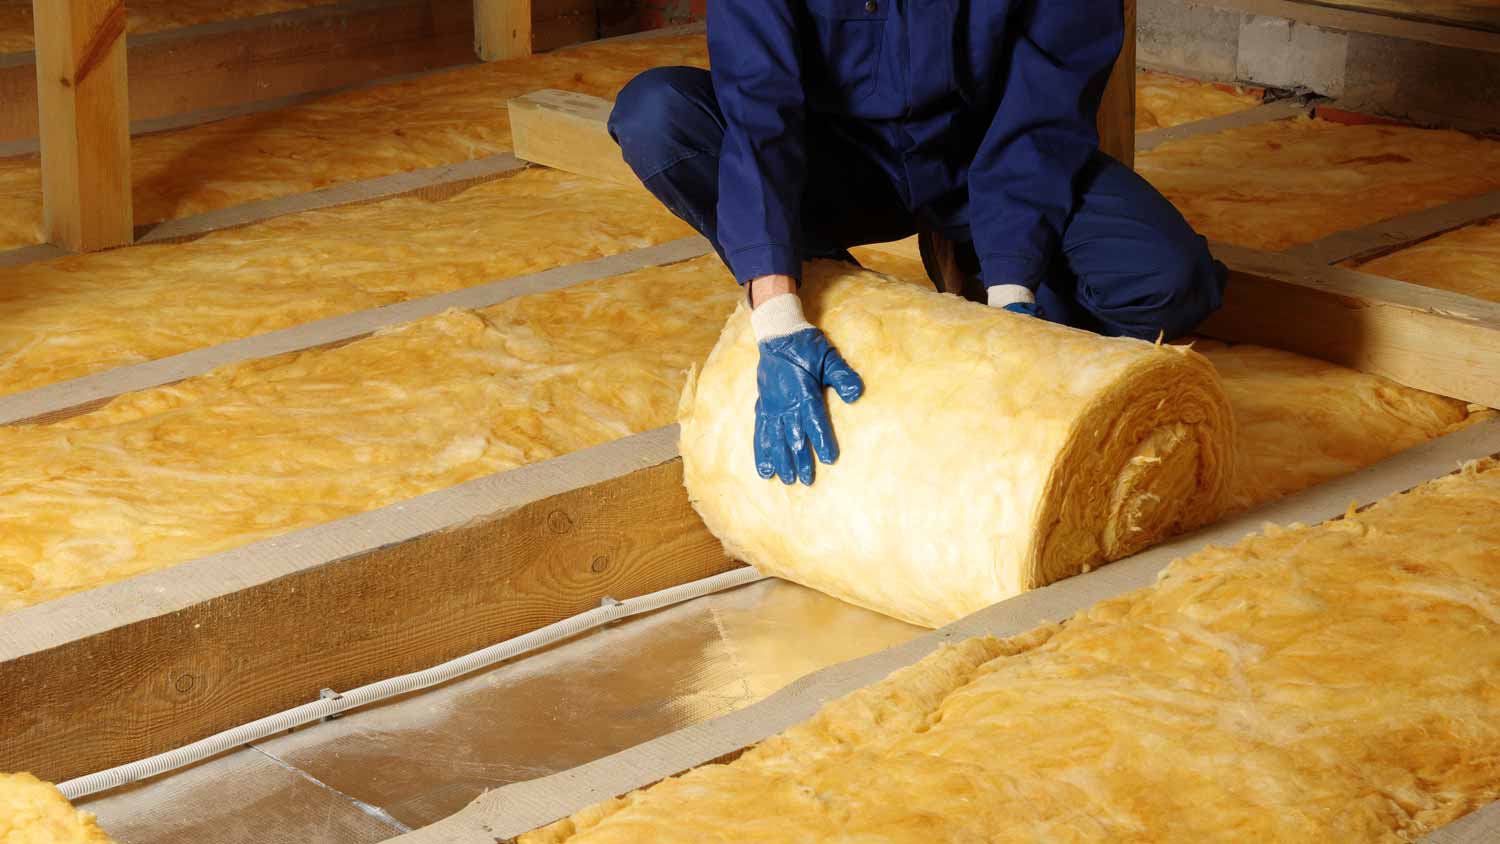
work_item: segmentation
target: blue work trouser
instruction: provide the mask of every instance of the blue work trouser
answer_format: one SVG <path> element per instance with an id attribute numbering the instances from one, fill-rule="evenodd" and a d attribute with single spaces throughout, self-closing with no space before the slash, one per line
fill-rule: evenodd
<path id="1" fill-rule="evenodd" d="M 1060 253 L 1054 257 L 1036 299 L 1048 319 L 1105 334 L 1155 339 L 1163 332 L 1169 339 L 1186 333 L 1219 306 L 1227 272 L 1209 253 L 1207 245 L 1166 198 L 1132 170 L 1099 152 L 1083 175 L 1078 203 L 1062 234 Z M 723 256 L 717 237 L 718 167 L 725 126 L 707 71 L 683 67 L 649 69 L 622 89 L 608 124 L 625 160 L 651 193 L 708 239 Z M 849 246 L 902 239 L 918 231 L 919 221 L 868 153 L 814 119 L 807 124 L 808 176 L 803 205 L 803 254 L 807 257 L 846 257 Z"/>

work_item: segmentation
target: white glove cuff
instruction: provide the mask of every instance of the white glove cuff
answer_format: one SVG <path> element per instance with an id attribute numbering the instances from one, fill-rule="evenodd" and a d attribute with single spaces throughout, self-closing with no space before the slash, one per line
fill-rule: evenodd
<path id="1" fill-rule="evenodd" d="M 799 296 L 792 293 L 782 293 L 768 299 L 753 309 L 751 316 L 752 329 L 758 342 L 788 335 L 813 327 L 805 318 Z"/>
<path id="2" fill-rule="evenodd" d="M 1020 303 L 1035 304 L 1035 296 L 1033 291 L 1023 285 L 1005 284 L 988 287 L 987 292 L 988 305 L 992 307 L 1001 308 L 1011 304 Z"/>

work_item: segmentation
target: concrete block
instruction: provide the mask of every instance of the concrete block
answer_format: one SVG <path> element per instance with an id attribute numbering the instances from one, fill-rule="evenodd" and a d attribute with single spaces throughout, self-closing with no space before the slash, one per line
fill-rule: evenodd
<path id="1" fill-rule="evenodd" d="M 1230 81 L 1235 75 L 1241 13 L 1180 0 L 1138 0 L 1138 62 L 1146 66 L 1175 71 L 1198 77 Z"/>
<path id="2" fill-rule="evenodd" d="M 1329 96 L 1338 96 L 1345 91 L 1349 34 L 1269 16 L 1246 15 L 1239 29 L 1236 72 L 1237 79 L 1266 86 L 1302 89 Z"/>

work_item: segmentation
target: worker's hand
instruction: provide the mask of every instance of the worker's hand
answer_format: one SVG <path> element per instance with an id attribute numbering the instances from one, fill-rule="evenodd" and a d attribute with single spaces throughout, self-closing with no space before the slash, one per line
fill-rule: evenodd
<path id="1" fill-rule="evenodd" d="M 863 393 L 863 381 L 819 330 L 804 319 L 799 298 L 793 293 L 784 293 L 765 300 L 752 312 L 752 322 L 759 345 L 760 355 L 757 378 L 759 396 L 755 409 L 754 451 L 757 473 L 766 480 L 776 475 L 788 486 L 798 481 L 811 486 L 814 478 L 814 455 L 827 465 L 835 462 L 839 454 L 827 408 L 824 387 L 832 387 L 842 400 L 852 404 Z"/>
<path id="2" fill-rule="evenodd" d="M 1043 314 L 1039 306 L 1035 301 L 1035 295 L 1030 289 L 1020 285 L 993 285 L 986 290 L 989 305 L 1015 313 L 1043 318 Z"/>

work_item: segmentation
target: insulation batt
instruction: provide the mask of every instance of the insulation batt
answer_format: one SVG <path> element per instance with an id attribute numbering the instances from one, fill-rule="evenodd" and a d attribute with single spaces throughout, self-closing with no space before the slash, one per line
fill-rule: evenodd
<path id="1" fill-rule="evenodd" d="M 1278 251 L 1381 220 L 1500 189 L 1500 142 L 1455 132 L 1386 125 L 1349 125 L 1317 119 L 1300 118 L 1256 125 L 1167 143 L 1137 155 L 1137 170 L 1168 197 L 1203 236 L 1247 247 Z"/>
<path id="2" fill-rule="evenodd" d="M 181 243 L 84 254 L 4 270 L 0 293 L 0 395 L 347 313 L 441 293 L 661 243 L 693 232 L 641 188 L 615 185 L 540 168 L 531 168 L 438 201 L 411 197 L 295 214 Z"/>
<path id="3" fill-rule="evenodd" d="M 1500 303 L 1500 217 L 1458 229 L 1371 260 L 1345 264 L 1364 272 L 1394 278 L 1425 286 L 1447 290 Z"/>
<path id="4" fill-rule="evenodd" d="M 1137 107 L 1135 125 L 1137 131 L 1165 128 L 1221 116 L 1249 109 L 1261 103 L 1264 96 L 1257 91 L 1200 81 L 1160 72 L 1139 69 L 1136 77 Z"/>
<path id="5" fill-rule="evenodd" d="M 544 459 L 673 422 L 688 368 L 705 360 L 742 295 L 715 258 L 708 257 L 515 300 L 480 311 L 454 311 L 389 329 L 353 343 L 234 365 L 172 385 L 119 397 L 104 407 L 54 424 L 0 427 L 0 611 L 33 604 L 434 491 L 483 475 Z M 1204 344 L 1204 352 L 1218 368 L 1240 426 L 1235 503 L 1253 505 L 1366 466 L 1471 419 L 1463 403 L 1399 386 L 1381 378 L 1276 350 Z"/>
<path id="6" fill-rule="evenodd" d="M 73 808 L 64 796 L 53 786 L 27 773 L 8 774 L 0 773 L 0 844 L 112 844 L 111 839 L 96 824 L 92 814 Z"/>
<path id="7" fill-rule="evenodd" d="M 1273 529 L 1224 549 L 1212 547 L 1170 565 L 1155 586 L 1096 604 L 1061 625 L 1046 625 L 1016 638 L 966 640 L 825 707 L 821 713 L 724 765 L 707 765 L 521 837 L 521 844 L 673 844 L 709 841 L 1012 844 L 1202 844 L 1206 842 L 1396 844 L 1417 839 L 1500 796 L 1500 467 L 1487 461 L 1321 526 Z"/>
<path id="8" fill-rule="evenodd" d="M 700 515 L 733 555 L 771 573 L 909 622 L 937 627 L 1005 598 L 1132 553 L 1174 533 L 1213 521 L 1225 511 L 1232 493 L 1234 422 L 1229 402 L 1209 361 L 1188 349 L 1096 335 L 962 301 L 872 273 L 849 272 L 835 263 L 813 264 L 801 292 L 808 319 L 821 328 L 868 385 L 864 396 L 852 405 L 829 401 L 842 456 L 834 466 L 820 466 L 812 488 L 767 482 L 756 475 L 751 447 L 758 352 L 746 305 L 736 311 L 698 377 L 683 391 L 681 445 L 686 487 Z"/>

